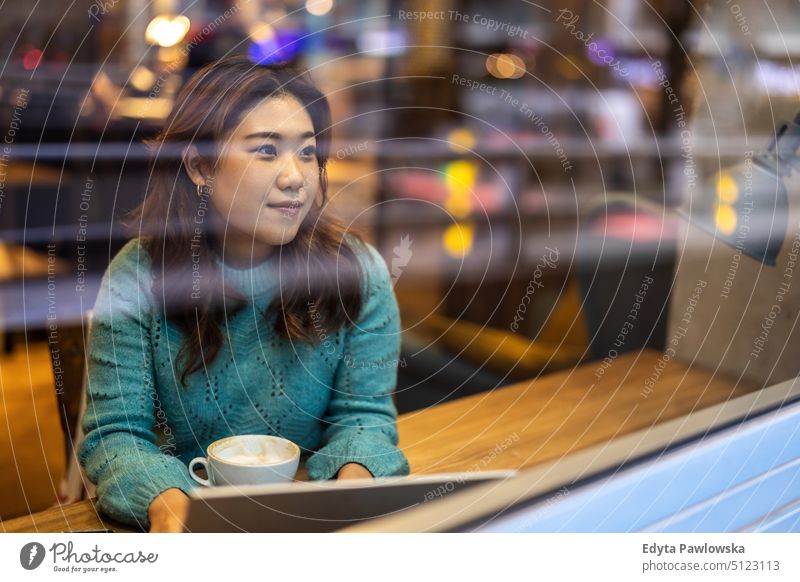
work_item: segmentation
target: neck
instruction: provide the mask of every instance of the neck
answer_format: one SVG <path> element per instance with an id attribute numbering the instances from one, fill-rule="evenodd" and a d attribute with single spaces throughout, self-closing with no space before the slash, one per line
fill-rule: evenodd
<path id="1" fill-rule="evenodd" d="M 241 269 L 248 268 L 256 266 L 270 258 L 274 252 L 274 246 L 261 243 L 254 243 L 253 239 L 245 240 L 229 236 L 223 241 L 219 241 L 223 244 L 221 254 L 223 262 L 230 267 Z"/>

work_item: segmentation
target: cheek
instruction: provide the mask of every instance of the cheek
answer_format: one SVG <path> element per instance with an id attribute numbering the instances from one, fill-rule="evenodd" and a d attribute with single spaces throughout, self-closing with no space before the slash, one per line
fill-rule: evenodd
<path id="1" fill-rule="evenodd" d="M 252 213 L 253 208 L 259 206 L 269 188 L 271 181 L 270 173 L 264 171 L 252 163 L 248 164 L 244 161 L 237 163 L 233 161 L 225 166 L 224 170 L 218 173 L 215 182 L 216 207 L 221 211 L 234 211 L 241 210 Z"/>
<path id="2" fill-rule="evenodd" d="M 318 169 L 316 165 L 313 168 L 305 170 L 303 173 L 304 177 L 304 187 L 314 193 L 318 192 L 320 185 L 320 174 Z"/>

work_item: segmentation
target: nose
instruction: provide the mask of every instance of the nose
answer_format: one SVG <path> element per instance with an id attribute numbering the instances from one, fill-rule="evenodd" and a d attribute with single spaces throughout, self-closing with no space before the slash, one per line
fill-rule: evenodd
<path id="1" fill-rule="evenodd" d="M 297 191 L 303 184 L 303 177 L 299 167 L 297 161 L 292 157 L 283 164 L 280 171 L 277 182 L 278 187 L 282 190 Z"/>

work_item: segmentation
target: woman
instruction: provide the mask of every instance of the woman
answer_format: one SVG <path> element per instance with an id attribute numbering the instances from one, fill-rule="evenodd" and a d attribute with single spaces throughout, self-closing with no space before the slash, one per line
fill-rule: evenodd
<path id="1" fill-rule="evenodd" d="M 256 66 L 243 57 L 222 59 L 198 71 L 182 89 L 161 133 L 151 144 L 153 155 L 148 194 L 137 215 L 140 236 L 129 242 L 109 264 L 97 299 L 89 348 L 89 400 L 79 458 L 89 478 L 96 484 L 100 508 L 114 519 L 153 531 L 181 531 L 190 489 L 196 486 L 186 464 L 217 439 L 236 434 L 274 434 L 296 442 L 304 452 L 310 480 L 359 478 L 409 474 L 408 461 L 397 447 L 396 412 L 392 399 L 399 351 L 399 314 L 387 267 L 375 249 L 335 224 L 323 211 L 326 198 L 326 166 L 330 145 L 329 104 L 304 73 L 290 68 Z"/>

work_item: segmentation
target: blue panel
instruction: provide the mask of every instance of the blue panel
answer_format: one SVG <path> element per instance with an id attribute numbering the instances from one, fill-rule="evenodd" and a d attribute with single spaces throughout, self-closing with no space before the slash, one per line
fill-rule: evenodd
<path id="1" fill-rule="evenodd" d="M 797 500 L 800 495 L 800 458 L 729 489 L 698 504 L 674 515 L 667 519 L 647 527 L 644 531 L 677 532 L 701 531 L 706 532 L 724 532 L 740 530 L 777 508 Z"/>
<path id="2" fill-rule="evenodd" d="M 685 531 L 732 531 L 762 517 L 794 499 L 800 499 L 796 461 L 800 456 L 800 404 L 794 404 L 709 436 L 639 466 L 627 469 L 601 481 L 574 490 L 568 494 L 559 493 L 559 498 L 506 514 L 481 527 L 475 531 L 582 532 L 620 532 L 637 531 L 671 518 L 687 520 Z M 699 504 L 713 498 L 729 503 L 716 512 Z M 787 518 L 790 524 L 784 527 L 797 527 L 796 519 Z"/>
<path id="3" fill-rule="evenodd" d="M 750 532 L 788 533 L 800 532 L 800 498 L 796 501 L 764 517 L 763 520 L 750 527 L 745 528 L 741 531 Z"/>

